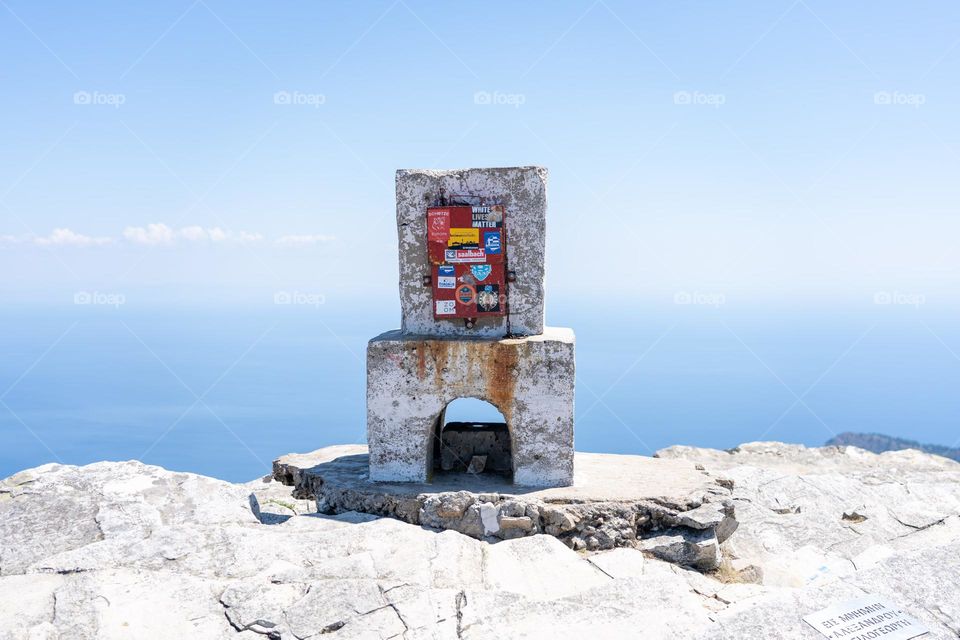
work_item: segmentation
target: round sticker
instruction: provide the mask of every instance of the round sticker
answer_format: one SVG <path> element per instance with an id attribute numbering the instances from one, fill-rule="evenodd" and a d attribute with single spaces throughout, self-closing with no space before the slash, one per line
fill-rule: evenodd
<path id="1" fill-rule="evenodd" d="M 487 285 L 477 293 L 477 303 L 479 310 L 486 312 L 492 312 L 499 311 L 499 287 L 496 285 Z"/>
<path id="2" fill-rule="evenodd" d="M 468 284 L 464 284 L 457 288 L 456 296 L 458 301 L 462 304 L 467 305 L 471 304 L 474 302 L 476 295 L 476 289 L 472 286 Z"/>

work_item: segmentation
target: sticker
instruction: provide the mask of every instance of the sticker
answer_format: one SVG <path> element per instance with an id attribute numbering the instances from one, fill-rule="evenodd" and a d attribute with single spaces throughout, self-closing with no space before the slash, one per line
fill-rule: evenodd
<path id="1" fill-rule="evenodd" d="M 473 228 L 453 228 L 449 230 L 448 248 L 479 248 L 479 229 Z"/>
<path id="2" fill-rule="evenodd" d="M 472 207 L 472 220 L 475 222 L 481 221 L 485 222 L 500 223 L 503 221 L 503 215 L 504 207 L 501 205 L 496 205 L 492 206 L 476 206 Z"/>
<path id="3" fill-rule="evenodd" d="M 500 310 L 500 306 L 499 285 L 493 284 L 489 284 L 482 287 L 477 293 L 477 306 L 479 311 L 488 312 L 496 312 Z"/>
<path id="4" fill-rule="evenodd" d="M 470 268 L 473 275 L 477 281 L 482 281 L 486 279 L 490 274 L 492 270 L 492 266 L 488 264 L 482 264 L 480 265 L 474 265 Z"/>
<path id="5" fill-rule="evenodd" d="M 487 254 L 492 255 L 501 254 L 501 233 L 498 231 L 488 231 L 484 233 L 484 248 Z"/>
<path id="6" fill-rule="evenodd" d="M 503 217 L 503 205 L 497 205 L 495 206 L 476 206 L 472 208 L 471 219 L 473 228 L 497 228 L 502 225 Z"/>
<path id="7" fill-rule="evenodd" d="M 447 249 L 445 252 L 445 261 L 452 263 L 483 263 L 486 259 L 486 255 L 484 249 Z"/>
<path id="8" fill-rule="evenodd" d="M 472 285 L 464 284 L 457 288 L 456 297 L 459 302 L 464 305 L 469 305 L 473 303 L 476 297 L 476 290 Z"/>
<path id="9" fill-rule="evenodd" d="M 444 266 L 439 266 L 438 269 L 437 285 L 438 289 L 453 289 L 456 287 L 455 268 L 452 266 L 446 265 Z"/>
<path id="10" fill-rule="evenodd" d="M 436 315 L 454 315 L 456 311 L 455 310 L 455 300 L 437 300 L 436 303 Z"/>
<path id="11" fill-rule="evenodd" d="M 445 209 L 443 210 L 428 210 L 428 241 L 435 242 L 433 241 L 446 242 L 450 235 L 450 211 Z"/>

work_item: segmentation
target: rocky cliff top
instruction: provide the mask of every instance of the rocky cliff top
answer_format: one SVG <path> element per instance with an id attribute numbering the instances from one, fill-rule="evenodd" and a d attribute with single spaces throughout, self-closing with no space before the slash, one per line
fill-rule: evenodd
<path id="1" fill-rule="evenodd" d="M 335 638 L 532 638 L 590 633 L 592 637 L 818 638 L 800 616 L 866 593 L 886 597 L 930 627 L 932 637 L 957 638 L 960 629 L 960 463 L 914 451 L 874 454 L 851 447 L 808 448 L 777 443 L 750 443 L 729 452 L 676 446 L 658 453 L 730 479 L 739 528 L 723 545 L 725 564 L 705 574 L 623 547 L 595 553 L 573 551 L 553 536 L 539 535 L 491 543 L 450 531 L 439 532 L 392 519 L 349 513 L 333 516 L 317 515 L 310 501 L 293 499 L 288 488 L 274 481 L 234 484 L 133 462 L 99 463 L 82 467 L 47 464 L 0 481 L 0 639 L 85 638 L 314 638 L 326 633 Z"/>
<path id="2" fill-rule="evenodd" d="M 960 462 L 960 448 L 931 444 L 924 444 L 917 441 L 873 433 L 843 432 L 833 437 L 825 443 L 825 446 L 853 446 L 877 453 L 909 449 L 913 449 L 949 458 Z"/>

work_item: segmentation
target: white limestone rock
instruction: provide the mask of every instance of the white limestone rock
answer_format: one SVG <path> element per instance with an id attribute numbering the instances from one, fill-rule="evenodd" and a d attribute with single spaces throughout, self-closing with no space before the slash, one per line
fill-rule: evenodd
<path id="1" fill-rule="evenodd" d="M 579 633 L 592 637 L 709 638 L 816 638 L 801 616 L 866 592 L 887 597 L 930 628 L 932 638 L 958 637 L 960 625 L 960 464 L 913 452 L 876 455 L 853 449 L 811 449 L 774 443 L 744 445 L 732 453 L 675 447 L 660 454 L 702 465 L 704 473 L 731 479 L 739 529 L 717 546 L 723 557 L 719 570 L 705 573 L 658 559 L 651 550 L 623 548 L 588 555 L 571 549 L 550 535 L 535 535 L 491 544 L 453 531 L 437 532 L 397 520 L 350 513 L 329 517 L 292 510 L 286 519 L 255 517 L 253 506 L 268 499 L 287 500 L 276 487 L 237 485 L 134 463 L 101 463 L 84 467 L 45 465 L 0 481 L 0 640 L 182 637 L 293 640 L 306 637 L 419 639 L 561 637 Z M 688 527 L 701 523 L 707 536 L 723 510 L 712 507 L 693 514 Z M 513 526 L 520 513 L 500 513 L 496 524 Z M 643 539 L 639 545 L 670 536 L 667 528 Z"/>

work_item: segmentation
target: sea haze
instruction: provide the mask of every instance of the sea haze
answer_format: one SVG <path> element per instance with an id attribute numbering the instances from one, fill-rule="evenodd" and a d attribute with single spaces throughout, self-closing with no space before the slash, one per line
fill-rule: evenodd
<path id="1" fill-rule="evenodd" d="M 321 304 L 175 305 L 28 306 L 6 311 L 0 323 L 0 477 L 50 461 L 74 464 L 131 459 L 241 482 L 268 473 L 271 460 L 281 454 L 365 440 L 365 341 L 399 323 L 394 302 L 325 302 Z M 950 446 L 958 444 L 960 327 L 947 316 L 923 315 L 920 310 L 873 306 L 857 310 L 745 310 L 723 305 L 674 305 L 631 309 L 609 300 L 562 300 L 550 306 L 549 324 L 575 327 L 577 334 L 577 449 L 643 455 L 673 444 L 727 448 L 751 440 L 774 440 L 819 445 L 840 432 L 873 432 Z M 467 403 L 449 419 L 486 420 L 489 415 Z"/>

